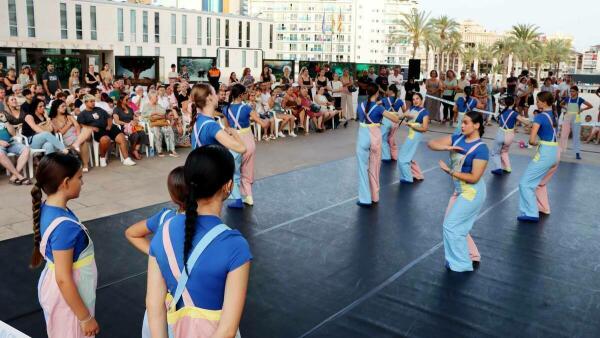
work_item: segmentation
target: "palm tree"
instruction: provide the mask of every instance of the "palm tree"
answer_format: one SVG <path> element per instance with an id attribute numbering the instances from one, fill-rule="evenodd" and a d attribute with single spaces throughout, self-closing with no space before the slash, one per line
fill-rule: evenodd
<path id="1" fill-rule="evenodd" d="M 555 40 L 549 40 L 544 46 L 546 58 L 546 62 L 550 63 L 549 69 L 554 69 L 557 74 L 559 69 L 561 62 L 567 62 L 572 52 L 571 49 L 571 41 L 564 39 L 557 39 Z"/>
<path id="2" fill-rule="evenodd" d="M 485 70 L 488 74 L 490 70 L 490 69 L 489 65 L 492 64 L 493 60 L 493 48 L 494 47 L 481 44 L 477 46 L 477 55 L 478 55 L 477 59 L 480 61 L 485 61 Z M 480 73 L 481 66 L 481 62 L 479 66 L 480 69 L 476 69 L 477 73 Z"/>
<path id="3" fill-rule="evenodd" d="M 426 51 L 425 62 L 425 70 L 427 71 L 429 68 L 429 53 L 432 49 L 434 53 L 439 49 L 440 44 L 439 37 L 431 27 L 428 27 L 425 31 L 423 37 L 423 42 L 425 46 Z"/>
<path id="4" fill-rule="evenodd" d="M 514 54 L 523 64 L 523 68 L 527 68 L 529 61 L 533 56 L 533 50 L 541 43 L 538 39 L 542 33 L 538 32 L 539 27 L 531 24 L 518 24 L 512 26 L 512 30 L 508 33 L 513 42 L 513 48 Z"/>
<path id="5" fill-rule="evenodd" d="M 472 64 L 475 59 L 477 59 L 478 55 L 478 51 L 477 47 L 471 46 L 467 46 L 469 47 L 464 48 L 462 52 L 462 57 L 464 65 L 465 64 L 468 71 L 472 70 Z"/>
<path id="6" fill-rule="evenodd" d="M 513 40 L 509 38 L 503 38 L 503 39 L 496 41 L 493 45 L 492 51 L 495 58 L 502 64 L 503 68 L 500 72 L 504 74 L 501 75 L 505 76 L 509 74 L 508 60 L 514 49 Z"/>
<path id="7" fill-rule="evenodd" d="M 449 57 L 449 61 L 451 66 L 448 68 L 455 70 L 454 66 L 456 59 L 462 52 L 463 48 L 462 36 L 459 32 L 455 32 L 451 35 L 446 47 Z"/>
<path id="8" fill-rule="evenodd" d="M 440 71 L 443 71 L 444 67 L 444 54 L 446 51 L 447 44 L 447 40 L 453 33 L 458 31 L 459 26 L 458 22 L 451 18 L 445 15 L 443 15 L 433 20 L 432 21 L 432 25 L 435 31 L 439 36 L 441 47 L 439 51 L 439 59 Z"/>
<path id="9" fill-rule="evenodd" d="M 419 47 L 424 40 L 425 33 L 430 25 L 429 14 L 423 11 L 419 11 L 413 8 L 410 13 L 403 13 L 400 22 L 399 20 L 399 25 L 409 34 L 409 38 L 412 43 L 413 48 L 412 55 L 413 60 L 416 56 L 416 52 Z"/>

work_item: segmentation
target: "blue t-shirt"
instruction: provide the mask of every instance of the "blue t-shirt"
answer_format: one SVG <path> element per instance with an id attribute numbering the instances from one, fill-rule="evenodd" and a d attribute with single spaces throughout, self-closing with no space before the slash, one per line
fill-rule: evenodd
<path id="1" fill-rule="evenodd" d="M 59 217 L 67 217 L 73 221 L 64 220 L 60 223 L 50 235 L 47 243 L 45 256 L 51 261 L 54 262 L 52 250 L 66 250 L 73 249 L 73 262 L 77 261 L 80 255 L 90 243 L 84 230 L 75 222 L 80 222 L 71 210 L 48 205 L 44 203 L 41 207 L 40 226 L 40 231 L 42 238 L 52 222 Z"/>
<path id="2" fill-rule="evenodd" d="M 200 141 L 201 145 L 221 144 L 216 140 L 216 135 L 221 129 L 220 125 L 216 121 L 210 117 L 198 113 L 193 133 L 198 133 L 198 137 Z M 194 149 L 200 146 L 196 144 L 196 135 L 191 135 L 192 147 Z M 205 125 L 201 128 L 205 121 L 209 121 Z"/>
<path id="3" fill-rule="evenodd" d="M 0 140 L 5 141 L 10 143 L 12 137 L 8 131 L 7 127 L 6 126 L 7 122 L 4 122 L 0 121 Z"/>
<path id="4" fill-rule="evenodd" d="M 468 155 L 467 155 L 463 164 L 461 172 L 464 173 L 471 173 L 473 165 L 473 161 L 474 159 L 489 161 L 489 150 L 486 144 L 484 143 L 479 146 L 472 152 Z M 482 142 L 481 139 L 469 142 L 466 142 L 466 137 L 462 134 L 454 134 L 451 136 L 452 140 L 452 144 L 462 148 L 464 150 L 459 153 L 464 155 L 474 146 L 480 142 Z M 455 145 L 455 143 L 460 137 L 460 139 Z"/>
<path id="5" fill-rule="evenodd" d="M 499 117 L 498 123 L 501 128 L 512 129 L 513 129 L 515 125 L 517 120 L 518 114 L 517 112 L 509 108 L 504 111 Z"/>
<path id="6" fill-rule="evenodd" d="M 473 110 L 477 106 L 477 102 L 475 98 L 470 97 L 467 103 L 465 97 L 459 97 L 456 102 L 456 107 L 457 105 L 458 112 L 463 113 Z"/>
<path id="7" fill-rule="evenodd" d="M 148 229 L 151 233 L 156 233 L 160 225 L 161 225 L 168 220 L 178 214 L 175 210 L 168 208 L 164 208 L 146 220 L 146 225 Z M 162 223 L 161 221 L 162 218 Z"/>
<path id="8" fill-rule="evenodd" d="M 385 109 L 383 106 L 379 105 L 374 102 L 367 101 L 362 103 L 358 105 L 357 112 L 358 117 L 359 121 L 363 123 L 370 124 L 371 122 L 376 123 L 381 123 Z M 370 121 L 366 118 L 365 109 L 369 114 Z M 364 105 L 364 110 L 363 108 Z"/>
<path id="9" fill-rule="evenodd" d="M 423 123 L 423 119 L 427 116 L 429 116 L 429 113 L 427 109 L 423 108 L 415 107 L 411 107 L 411 111 L 410 109 L 411 114 L 415 114 L 417 115 L 414 121 L 414 122 L 419 123 Z"/>
<path id="10" fill-rule="evenodd" d="M 403 106 L 404 106 L 404 101 L 393 96 L 389 96 L 391 97 L 385 97 L 382 99 L 382 103 L 386 111 L 393 111 L 397 112 L 401 111 Z"/>
<path id="11" fill-rule="evenodd" d="M 552 112 L 543 112 L 537 114 L 534 118 L 533 123 L 541 125 L 538 131 L 538 137 L 543 141 L 547 141 L 552 142 L 556 141 L 556 137 L 555 132 L 554 125 L 556 125 L 556 121 L 553 116 Z"/>
<path id="12" fill-rule="evenodd" d="M 250 115 L 252 111 L 252 107 L 246 104 L 242 103 L 240 104 L 231 104 L 228 110 L 225 115 L 226 115 L 229 126 L 237 130 L 237 126 L 234 121 L 231 117 L 230 112 L 234 117 L 238 116 L 237 117 L 238 122 L 241 128 L 248 128 L 250 125 Z M 237 114 L 239 109 L 239 115 Z"/>
<path id="13" fill-rule="evenodd" d="M 577 104 L 577 105 L 580 109 L 581 105 L 586 101 L 583 98 L 578 96 L 576 99 L 572 99 L 571 97 L 564 98 L 562 102 L 565 103 L 568 107 L 568 104 Z"/>
<path id="14" fill-rule="evenodd" d="M 222 310 L 224 295 L 224 291 L 227 274 L 241 266 L 253 258 L 246 240 L 238 230 L 229 230 L 222 233 L 209 245 L 198 259 L 192 271 L 186 286 L 196 307 L 212 310 Z M 164 247 L 163 235 L 156 235 L 152 240 L 149 255 L 155 257 L 157 261 L 170 293 L 174 295 L 177 285 L 177 281 L 171 273 Z M 177 215 L 171 219 L 169 226 L 169 232 L 179 269 L 182 270 L 183 264 L 183 248 L 185 228 L 185 215 Z M 192 242 L 194 247 L 207 232 L 223 222 L 216 216 L 198 216 L 196 224 L 196 230 Z M 161 226 L 157 231 L 161 234 L 165 227 Z M 180 301 L 178 307 L 182 306 L 182 301 Z"/>

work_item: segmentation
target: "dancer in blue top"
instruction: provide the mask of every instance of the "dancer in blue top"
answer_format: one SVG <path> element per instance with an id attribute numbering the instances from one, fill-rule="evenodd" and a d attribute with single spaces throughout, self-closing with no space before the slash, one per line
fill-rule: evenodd
<path id="1" fill-rule="evenodd" d="M 409 129 L 407 137 L 398 154 L 398 168 L 400 172 L 400 182 L 404 184 L 412 184 L 414 179 L 421 181 L 425 178 L 417 162 L 413 159 L 417 149 L 423 137 L 423 133 L 427 132 L 429 125 L 429 112 L 423 106 L 423 98 L 421 93 L 413 93 L 413 105 L 409 112 L 400 114 L 400 118 L 409 118 L 407 125 Z"/>
<path id="2" fill-rule="evenodd" d="M 232 180 L 235 167 L 232 154 L 221 146 L 209 145 L 195 149 L 188 155 L 184 168 L 185 183 L 188 188 L 185 215 L 178 215 L 168 220 L 158 231 L 151 242 L 148 266 L 148 279 L 146 300 L 150 330 L 153 337 L 167 337 L 167 331 L 170 337 L 232 337 L 236 335 L 245 301 L 252 255 L 247 242 L 239 231 L 231 229 L 222 223 L 220 218 L 223 202 L 230 195 L 233 184 Z M 169 300 L 168 310 L 165 306 L 165 299 Z"/>
<path id="3" fill-rule="evenodd" d="M 561 102 L 561 106 L 566 109 L 566 113 L 563 118 L 560 135 L 560 147 L 562 152 L 566 151 L 569 135 L 572 128 L 573 140 L 573 145 L 576 156 L 576 159 L 581 160 L 580 152 L 581 138 L 580 132 L 581 126 L 581 113 L 584 111 L 592 108 L 591 104 L 582 98 L 578 96 L 579 90 L 578 86 L 572 86 L 570 89 L 570 96 L 566 98 Z M 583 104 L 584 108 L 581 107 Z"/>
<path id="4" fill-rule="evenodd" d="M 453 109 L 454 116 L 454 120 L 456 124 L 455 133 L 460 133 L 462 126 L 462 119 L 465 113 L 471 111 L 476 108 L 478 104 L 478 99 L 471 97 L 472 93 L 472 86 L 466 86 L 463 91 L 465 95 L 463 98 L 462 96 L 458 98 L 455 105 Z"/>
<path id="5" fill-rule="evenodd" d="M 359 193 L 357 205 L 364 207 L 368 207 L 379 201 L 379 178 L 381 163 L 381 121 L 385 117 L 396 123 L 400 120 L 396 114 L 386 111 L 384 107 L 377 104 L 378 96 L 378 86 L 370 82 L 367 86 L 368 101 L 360 103 L 357 109 L 357 113 L 360 124 L 357 141 L 356 149 L 356 153 L 358 164 L 358 187 Z"/>
<path id="6" fill-rule="evenodd" d="M 498 122 L 499 126 L 491 155 L 491 169 L 492 174 L 499 175 L 512 172 L 509 156 L 509 150 L 514 138 L 514 130 L 516 122 L 518 121 L 524 124 L 530 124 L 530 121 L 511 108 L 513 107 L 515 101 L 513 96 L 509 96 L 504 99 L 505 108 L 498 117 Z"/>
<path id="7" fill-rule="evenodd" d="M 554 100 L 552 93 L 546 92 L 539 92 L 537 96 L 536 104 L 540 112 L 535 116 L 531 130 L 529 144 L 537 147 L 536 154 L 528 166 L 519 183 L 519 190 L 520 198 L 519 202 L 520 216 L 517 217 L 519 221 L 530 222 L 538 222 L 540 212 L 544 214 L 550 214 L 550 209 L 546 186 L 549 181 L 557 169 L 560 159 L 560 150 L 557 142 L 556 123 L 552 109 Z"/>
<path id="8" fill-rule="evenodd" d="M 482 178 L 489 158 L 489 149 L 481 139 L 484 132 L 484 121 L 481 113 L 473 112 L 467 112 L 462 119 L 461 133 L 443 137 L 430 141 L 428 145 L 434 151 L 450 151 L 450 166 L 440 160 L 440 168 L 452 177 L 455 188 L 447 208 L 443 226 L 443 240 L 447 269 L 458 272 L 471 271 L 479 265 L 480 255 L 476 246 L 469 233 L 478 216 L 486 197 L 486 185 Z"/>
<path id="9" fill-rule="evenodd" d="M 385 117 L 382 121 L 381 131 L 382 135 L 382 161 L 388 162 L 392 160 L 397 160 L 397 155 L 398 149 L 396 141 L 396 133 L 399 127 L 399 123 L 394 123 Z M 381 100 L 381 103 L 386 111 L 393 113 L 405 112 L 407 110 L 407 106 L 402 99 L 398 98 L 398 89 L 394 83 L 387 88 L 386 97 Z"/>

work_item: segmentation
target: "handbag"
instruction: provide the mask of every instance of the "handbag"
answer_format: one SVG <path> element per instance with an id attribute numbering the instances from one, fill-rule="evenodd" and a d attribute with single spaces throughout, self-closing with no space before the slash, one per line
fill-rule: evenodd
<path id="1" fill-rule="evenodd" d="M 46 120 L 37 124 L 37 126 L 47 132 L 53 132 L 53 128 L 51 124 L 50 120 Z"/>
<path id="2" fill-rule="evenodd" d="M 348 87 L 348 91 L 351 93 L 356 92 L 357 90 L 357 88 L 353 85 L 352 85 Z"/>
<path id="3" fill-rule="evenodd" d="M 151 127 L 162 127 L 169 126 L 169 124 L 168 120 L 164 119 L 157 119 L 159 120 L 151 121 Z"/>
<path id="4" fill-rule="evenodd" d="M 310 110 L 313 112 L 320 112 L 321 108 L 321 106 L 315 103 L 312 103 L 310 106 Z"/>

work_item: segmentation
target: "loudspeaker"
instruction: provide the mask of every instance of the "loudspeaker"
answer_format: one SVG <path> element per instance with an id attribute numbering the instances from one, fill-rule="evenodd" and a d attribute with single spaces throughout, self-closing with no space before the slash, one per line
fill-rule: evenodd
<path id="1" fill-rule="evenodd" d="M 420 75 L 420 68 L 421 60 L 419 59 L 409 59 L 408 79 L 409 78 L 419 79 Z"/>

